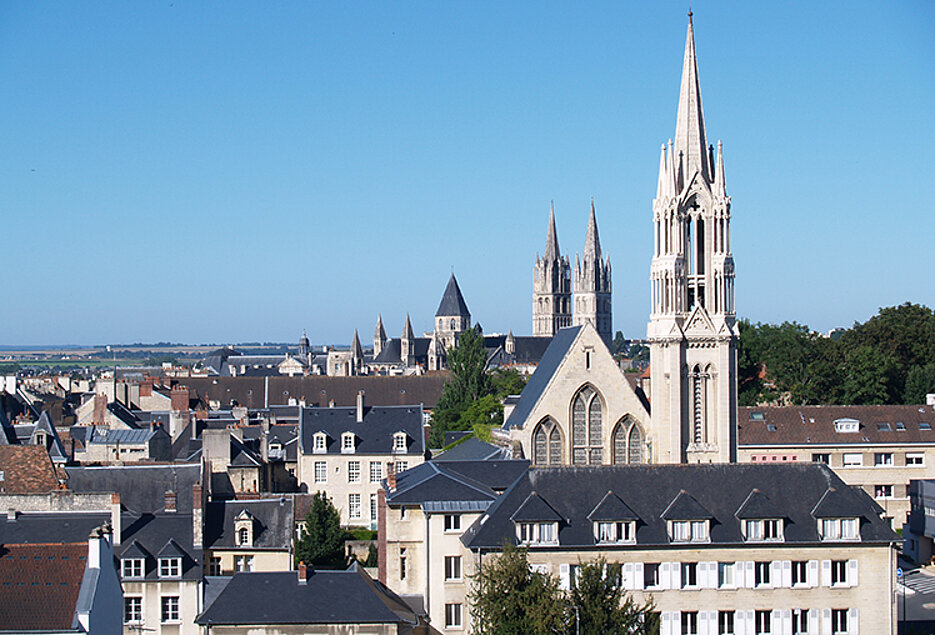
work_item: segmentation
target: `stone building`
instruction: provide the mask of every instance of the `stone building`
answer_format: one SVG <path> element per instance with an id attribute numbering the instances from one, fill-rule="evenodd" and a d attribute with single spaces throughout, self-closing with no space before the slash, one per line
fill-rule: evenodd
<path id="1" fill-rule="evenodd" d="M 561 329 L 572 325 L 571 276 L 569 261 L 567 255 L 562 256 L 560 252 L 554 214 L 554 204 L 550 209 L 550 217 L 545 250 L 542 259 L 537 255 L 534 270 L 533 309 L 533 335 L 540 337 L 552 337 Z"/>
<path id="2" fill-rule="evenodd" d="M 592 199 L 583 255 L 580 261 L 576 253 L 574 269 L 574 304 L 573 325 L 592 324 L 606 345 L 610 346 L 612 335 L 611 270 L 609 256 L 603 261 L 597 226 L 593 199 Z"/>

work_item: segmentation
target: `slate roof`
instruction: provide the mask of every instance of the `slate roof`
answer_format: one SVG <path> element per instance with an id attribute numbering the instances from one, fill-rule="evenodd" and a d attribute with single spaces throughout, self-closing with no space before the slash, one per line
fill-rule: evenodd
<path id="1" fill-rule="evenodd" d="M 32 445 L 1 445 L 0 450 L 0 470 L 3 474 L 3 478 L 0 482 L 0 494 L 25 494 L 46 493 L 59 489 L 59 481 L 53 464 L 47 451 L 44 446 Z"/>
<path id="2" fill-rule="evenodd" d="M 71 491 L 96 493 L 115 492 L 121 493 L 121 503 L 125 509 L 138 513 L 159 511 L 164 508 L 165 491 L 171 490 L 177 492 L 177 509 L 183 510 L 192 510 L 192 486 L 200 480 L 201 464 L 170 464 L 166 465 L 87 467 L 65 467 L 68 478 L 67 486 Z"/>
<path id="3" fill-rule="evenodd" d="M 68 460 L 68 456 L 55 427 L 53 424 L 47 411 L 44 411 L 37 421 L 29 440 L 29 444 L 36 444 L 37 440 L 37 433 L 42 432 L 49 436 L 51 442 L 48 447 L 48 452 L 53 461 L 62 462 Z"/>
<path id="4" fill-rule="evenodd" d="M 301 450 L 303 454 L 313 455 L 313 436 L 316 432 L 323 431 L 327 434 L 327 454 L 341 454 L 341 434 L 347 431 L 353 432 L 357 438 L 356 454 L 392 454 L 394 432 L 403 431 L 407 434 L 407 448 L 406 453 L 423 455 L 426 449 L 423 427 L 423 415 L 422 406 L 367 406 L 364 410 L 364 419 L 362 423 L 356 423 L 356 407 L 328 408 L 315 407 L 301 409 L 299 426 L 301 441 Z"/>
<path id="5" fill-rule="evenodd" d="M 546 501 L 533 490 L 513 513 L 509 518 L 516 522 L 559 522 L 563 521 L 562 516 Z"/>
<path id="6" fill-rule="evenodd" d="M 553 338 L 537 336 L 514 336 L 514 352 L 510 354 L 506 353 L 506 345 L 507 335 L 484 335 L 484 342 L 488 355 L 488 365 L 492 366 L 526 365 L 538 364 L 544 355 Z"/>
<path id="7" fill-rule="evenodd" d="M 374 364 L 397 364 L 401 363 L 401 338 L 391 338 L 386 341 L 379 355 L 372 360 Z M 420 337 L 414 337 L 412 340 L 412 354 L 417 364 L 425 364 L 427 360 L 428 351 L 432 338 Z"/>
<path id="8" fill-rule="evenodd" d="M 354 563 L 347 571 L 314 571 L 305 584 L 299 584 L 297 571 L 266 573 L 239 573 L 233 577 L 212 603 L 196 620 L 197 624 L 207 625 L 346 624 L 352 623 L 371 624 L 416 624 L 416 617 L 402 599 L 383 585 L 372 579 Z"/>
<path id="9" fill-rule="evenodd" d="M 535 371 L 528 381 L 515 408 L 503 425 L 504 430 L 517 426 L 522 426 L 534 407 L 538 402 L 559 366 L 581 330 L 581 325 L 567 328 L 560 329 L 552 339 Z"/>
<path id="10" fill-rule="evenodd" d="M 459 286 L 453 273 L 452 273 L 447 284 L 438 308 L 436 312 L 436 317 L 443 316 L 463 316 L 470 317 L 470 313 L 465 302 Z"/>
<path id="11" fill-rule="evenodd" d="M 159 580 L 158 571 L 158 557 L 182 557 L 181 579 L 185 581 L 200 580 L 203 572 L 202 566 L 203 552 L 201 548 L 195 548 L 193 544 L 193 517 L 191 513 L 174 513 L 158 512 L 141 514 L 123 513 L 121 519 L 121 544 L 114 547 L 115 556 L 119 559 L 132 557 L 136 558 L 141 550 L 146 554 L 144 562 L 144 580 Z"/>
<path id="12" fill-rule="evenodd" d="M 812 511 L 831 486 L 835 489 L 841 506 L 834 511 L 861 518 L 862 543 L 886 544 L 897 540 L 896 535 L 879 516 L 878 508 L 864 492 L 850 488 L 825 465 L 792 463 L 767 465 L 747 464 L 661 465 L 542 468 L 530 469 L 488 509 L 483 524 L 476 522 L 461 538 L 468 548 L 498 549 L 504 540 L 515 541 L 515 528 L 511 517 L 534 490 L 567 522 L 559 525 L 559 540 L 562 547 L 586 547 L 595 545 L 593 522 L 588 516 L 610 489 L 639 517 L 636 526 L 636 546 L 612 548 L 641 548 L 647 545 L 665 546 L 669 544 L 664 511 L 683 490 L 711 515 L 710 540 L 713 545 L 743 545 L 741 525 L 735 514 L 755 487 L 778 507 L 786 521 L 784 533 L 785 544 L 815 544 L 820 542 L 817 520 Z"/>
<path id="13" fill-rule="evenodd" d="M 620 521 L 637 520 L 638 516 L 615 494 L 609 490 L 595 507 L 588 515 L 588 519 L 595 521 Z"/>
<path id="14" fill-rule="evenodd" d="M 711 513 L 703 506 L 690 494 L 685 490 L 681 490 L 672 500 L 669 505 L 661 514 L 661 518 L 668 520 L 696 520 L 709 519 L 713 517 Z"/>
<path id="15" fill-rule="evenodd" d="M 245 548 L 255 550 L 290 550 L 292 542 L 293 516 L 293 500 L 287 496 L 270 500 L 235 500 L 220 502 L 209 502 L 205 508 L 205 547 L 213 549 L 232 549 L 239 548 L 235 530 L 235 520 L 240 513 L 245 510 L 253 517 L 253 545 Z"/>
<path id="16" fill-rule="evenodd" d="M 907 444 L 935 444 L 935 407 L 927 405 L 869 405 L 865 406 L 800 406 L 744 407 L 738 408 L 738 446 L 820 445 Z M 857 420 L 861 423 L 857 432 L 835 432 L 835 420 L 848 418 Z M 921 429 L 919 423 L 927 423 L 931 429 Z M 902 424 L 904 429 L 897 427 L 898 422 Z"/>
<path id="17" fill-rule="evenodd" d="M 764 494 L 757 489 L 753 489 L 736 513 L 737 519 L 774 519 L 783 517 L 783 511 Z"/>
<path id="18" fill-rule="evenodd" d="M 466 440 L 443 452 L 433 457 L 436 460 L 452 461 L 469 460 L 501 460 L 506 458 L 506 450 L 494 444 L 484 442 L 472 436 Z"/>
<path id="19" fill-rule="evenodd" d="M 7 544 L 0 548 L 0 627 L 5 631 L 67 631 L 72 629 L 76 608 L 87 561 L 88 545 L 84 543 L 21 545 Z"/>
<path id="20" fill-rule="evenodd" d="M 110 512 L 100 511 L 90 512 L 18 512 L 15 520 L 0 519 L 0 544 L 28 544 L 84 542 L 86 547 L 88 537 L 92 530 L 111 521 Z"/>
<path id="21" fill-rule="evenodd" d="M 445 371 L 412 376 L 367 376 L 335 377 L 311 375 L 298 377 L 278 376 L 268 378 L 268 405 L 288 405 L 289 399 L 304 400 L 307 405 L 327 406 L 333 400 L 337 406 L 355 406 L 358 392 L 364 390 L 367 405 L 380 406 L 405 405 L 422 403 L 426 408 L 434 408 L 449 374 Z M 223 409 L 230 406 L 233 402 L 251 409 L 262 408 L 266 405 L 266 377 L 207 377 L 203 378 L 185 378 L 184 384 L 189 387 L 193 396 L 206 406 L 210 400 L 217 400 Z"/>
<path id="22" fill-rule="evenodd" d="M 397 488 L 387 495 L 387 504 L 421 504 L 424 508 L 428 503 L 481 501 L 488 503 L 496 499 L 499 492 L 506 489 L 525 473 L 529 465 L 529 461 L 429 461 L 401 473 L 397 477 Z"/>
<path id="23" fill-rule="evenodd" d="M 85 437 L 85 444 L 101 444 L 108 445 L 112 444 L 131 445 L 146 444 L 159 433 L 167 434 L 162 428 L 150 429 L 110 429 L 106 427 L 91 427 Z"/>

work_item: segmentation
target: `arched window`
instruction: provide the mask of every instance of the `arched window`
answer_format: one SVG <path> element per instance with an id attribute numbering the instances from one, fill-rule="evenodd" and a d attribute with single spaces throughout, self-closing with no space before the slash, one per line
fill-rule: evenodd
<path id="1" fill-rule="evenodd" d="M 533 436 L 534 453 L 533 460 L 535 465 L 543 465 L 547 463 L 547 445 L 548 441 L 546 432 L 541 423 L 537 428 Z"/>
<path id="2" fill-rule="evenodd" d="M 559 465 L 562 463 L 561 440 L 561 435 L 556 424 L 550 433 L 549 442 L 549 465 Z"/>
<path id="3" fill-rule="evenodd" d="M 549 465 L 562 465 L 561 433 L 557 425 L 553 420 L 547 419 L 539 424 L 536 428 L 533 435 L 533 463 L 538 466 Z"/>
<path id="4" fill-rule="evenodd" d="M 631 464 L 639 464 L 643 463 L 643 457 L 642 442 L 643 436 L 641 431 L 637 424 L 634 423 L 629 433 L 628 446 L 628 462 Z"/>
<path id="5" fill-rule="evenodd" d="M 572 441 L 573 445 L 572 462 L 577 465 L 602 464 L 602 403 L 599 395 L 591 386 L 586 386 L 574 397 L 572 409 Z"/>
<path id="6" fill-rule="evenodd" d="M 690 377 L 691 381 L 692 399 L 692 434 L 691 439 L 693 443 L 698 444 L 707 442 L 706 434 L 707 382 L 707 374 L 702 372 L 700 365 L 696 365 L 692 368 Z"/>
<path id="7" fill-rule="evenodd" d="M 613 435 L 613 463 L 618 465 L 627 463 L 627 440 L 626 429 L 627 419 L 625 419 L 617 425 Z"/>
<path id="8" fill-rule="evenodd" d="M 238 533 L 238 545 L 249 545 L 249 530 L 246 528 L 241 528 Z"/>

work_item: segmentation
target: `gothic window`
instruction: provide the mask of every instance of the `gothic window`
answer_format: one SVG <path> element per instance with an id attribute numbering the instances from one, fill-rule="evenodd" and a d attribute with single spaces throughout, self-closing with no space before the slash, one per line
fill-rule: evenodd
<path id="1" fill-rule="evenodd" d="M 592 387 L 586 387 L 578 393 L 573 402 L 572 417 L 573 426 L 572 431 L 573 451 L 572 462 L 579 465 L 602 464 L 602 405 L 600 397 Z"/>
<path id="2" fill-rule="evenodd" d="M 555 422 L 551 420 L 545 420 L 537 426 L 533 435 L 533 460 L 535 465 L 561 465 L 561 434 Z"/>
<path id="3" fill-rule="evenodd" d="M 534 434 L 534 464 L 539 465 L 543 465 L 547 463 L 547 437 L 546 432 L 541 424 L 537 428 Z"/>
<path id="4" fill-rule="evenodd" d="M 640 428 L 634 423 L 630 431 L 628 442 L 628 462 L 631 464 L 639 464 L 643 463 L 642 454 L 642 434 Z"/>
<path id="5" fill-rule="evenodd" d="M 613 463 L 618 465 L 627 463 L 627 449 L 626 444 L 627 440 L 626 433 L 626 418 L 618 424 L 614 432 L 613 439 Z"/>
<path id="6" fill-rule="evenodd" d="M 692 404 L 692 442 L 698 444 L 707 442 L 707 429 L 708 371 L 709 367 L 703 372 L 700 365 L 696 364 L 691 371 L 690 380 Z"/>
<path id="7" fill-rule="evenodd" d="M 560 465 L 562 461 L 561 444 L 561 435 L 557 426 L 554 425 L 549 437 L 549 465 Z"/>

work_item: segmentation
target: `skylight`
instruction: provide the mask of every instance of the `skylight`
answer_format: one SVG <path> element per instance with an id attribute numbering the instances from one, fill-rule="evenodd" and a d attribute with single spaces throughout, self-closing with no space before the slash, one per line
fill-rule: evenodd
<path id="1" fill-rule="evenodd" d="M 906 431 L 906 427 L 904 423 L 902 422 L 896 422 L 895 426 L 897 431 Z"/>
<path id="2" fill-rule="evenodd" d="M 771 432 L 776 432 L 777 430 L 777 426 L 774 424 L 767 424 L 766 429 Z"/>
<path id="3" fill-rule="evenodd" d="M 891 431 L 892 429 L 890 423 L 886 422 L 879 422 L 876 424 L 878 432 L 879 431 Z"/>
<path id="4" fill-rule="evenodd" d="M 932 430 L 931 425 L 927 422 L 919 422 L 919 429 L 922 430 Z"/>
<path id="5" fill-rule="evenodd" d="M 765 421 L 765 416 L 763 412 L 755 411 L 750 413 L 750 421 Z"/>

